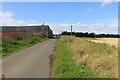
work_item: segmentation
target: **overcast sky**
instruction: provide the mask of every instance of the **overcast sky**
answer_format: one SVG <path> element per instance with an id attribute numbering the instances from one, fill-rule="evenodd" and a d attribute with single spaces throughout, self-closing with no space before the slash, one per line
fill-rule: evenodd
<path id="1" fill-rule="evenodd" d="M 49 24 L 54 33 L 59 33 L 62 31 L 70 31 L 70 26 L 72 23 L 73 27 L 73 31 L 82 32 L 86 32 L 105 33 L 109 33 L 114 34 L 118 33 L 118 3 L 116 2 L 73 2 L 75 3 L 71 2 L 3 2 L 2 5 L 2 15 L 0 15 L 1 20 L 2 24 L 0 25 L 20 25 L 18 26 L 27 25 L 40 25 L 45 22 L 47 24 Z"/>

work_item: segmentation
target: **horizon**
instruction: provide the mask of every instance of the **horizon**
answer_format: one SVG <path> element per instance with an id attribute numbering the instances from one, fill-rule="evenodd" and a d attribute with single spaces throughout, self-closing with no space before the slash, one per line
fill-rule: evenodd
<path id="1" fill-rule="evenodd" d="M 106 4 L 106 5 L 100 2 L 49 2 L 51 3 L 47 2 L 2 2 L 2 15 L 0 16 L 2 19 L 2 26 L 9 26 L 13 25 L 15 26 L 34 25 L 39 25 L 45 22 L 47 24 L 51 26 L 49 27 L 53 30 L 54 34 L 57 34 L 63 31 L 70 31 L 70 26 L 72 23 L 73 27 L 73 31 L 78 32 L 94 32 L 98 34 L 104 33 L 107 34 L 118 34 L 118 4 L 117 2 L 113 2 L 110 4 Z"/>
<path id="2" fill-rule="evenodd" d="M 116 33 L 117 34 L 109 33 L 101 33 L 89 32 L 76 31 L 71 32 L 74 33 L 89 33 L 87 34 L 91 33 L 95 33 L 96 35 L 103 34 L 109 34 L 112 35 L 110 34 L 116 35 L 120 35 L 120 34 Z M 42 26 L 40 25 L 26 25 L 20 26 L 22 25 L 14 26 L 16 25 L 10 26 L 11 25 L 7 26 L 0 26 L 0 27 L 4 28 L 2 27 L 29 27 L 33 26 L 31 27 L 36 26 Z M 69 31 L 61 31 L 61 33 L 54 34 L 52 35 L 57 35 L 62 34 L 62 32 L 72 33 Z M 49 26 L 50 27 L 49 25 L 45 25 L 45 26 Z M 52 30 L 51 27 L 50 29 Z"/>

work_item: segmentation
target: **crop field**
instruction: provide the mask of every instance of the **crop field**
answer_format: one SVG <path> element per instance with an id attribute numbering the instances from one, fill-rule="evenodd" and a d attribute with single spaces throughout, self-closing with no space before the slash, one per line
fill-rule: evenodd
<path id="1" fill-rule="evenodd" d="M 72 36 L 62 36 L 58 39 L 56 49 L 56 53 L 54 57 L 54 60 L 52 69 L 52 73 L 51 77 L 54 78 L 118 78 L 118 46 L 117 48 L 118 43 L 118 39 L 116 38 L 80 38 Z"/>
<path id="2" fill-rule="evenodd" d="M 118 47 L 118 38 L 96 38 L 96 40 L 90 40 L 97 43 L 106 43 L 112 46 Z"/>

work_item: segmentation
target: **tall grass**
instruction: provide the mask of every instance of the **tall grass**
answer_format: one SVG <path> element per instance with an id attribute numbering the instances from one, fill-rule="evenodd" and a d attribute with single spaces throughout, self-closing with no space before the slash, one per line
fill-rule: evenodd
<path id="1" fill-rule="evenodd" d="M 56 55 L 55 53 L 54 60 L 52 69 L 52 73 L 51 78 L 89 78 L 93 77 L 91 78 L 97 77 L 90 69 L 88 65 L 87 64 L 83 62 L 78 65 L 77 66 L 74 62 L 73 55 L 68 48 L 68 47 L 65 43 L 64 41 L 63 43 L 63 41 L 59 39 L 57 42 L 56 51 Z"/>
<path id="2" fill-rule="evenodd" d="M 118 49 L 116 47 L 108 45 L 104 43 L 99 43 L 91 42 L 90 39 L 92 38 L 79 38 L 72 36 L 61 36 L 57 42 L 56 53 L 54 57 L 54 61 L 52 71 L 52 78 L 99 78 L 118 78 L 118 52 L 117 54 Z"/>
<path id="3" fill-rule="evenodd" d="M 22 49 L 33 45 L 43 41 L 47 39 L 48 38 L 42 38 L 38 36 L 30 36 L 23 34 L 19 35 L 17 35 L 13 37 L 9 36 L 3 36 L 2 41 L 2 53 L 0 53 L 2 56 L 3 57 L 10 55 L 12 53 L 14 53 L 21 50 Z"/>
<path id="4" fill-rule="evenodd" d="M 90 40 L 86 38 L 87 39 L 82 38 L 78 38 L 69 36 L 63 36 L 62 35 L 61 40 L 64 42 L 69 46 L 68 48 L 70 49 L 74 56 L 74 58 L 73 56 L 76 65 L 80 65 L 78 64 L 85 62 L 83 63 L 87 63 L 88 67 L 89 65 L 91 69 L 94 73 L 99 75 L 99 77 L 105 77 L 103 78 L 114 77 L 118 77 L 118 49 L 116 47 L 108 45 L 104 43 L 100 43 L 90 42 Z"/>

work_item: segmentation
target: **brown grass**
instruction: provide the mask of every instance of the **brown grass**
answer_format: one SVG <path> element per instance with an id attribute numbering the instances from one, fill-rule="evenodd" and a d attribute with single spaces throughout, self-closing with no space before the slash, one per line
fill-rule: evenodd
<path id="1" fill-rule="evenodd" d="M 91 42 L 90 39 L 84 38 L 77 38 L 73 36 L 74 37 L 68 36 L 61 36 L 61 40 L 65 42 L 68 46 L 69 44 L 69 49 L 71 50 L 74 55 L 74 57 L 73 57 L 77 66 L 79 64 L 82 62 L 85 62 L 91 67 L 92 71 L 101 76 L 105 78 L 108 77 L 118 77 L 118 53 L 117 55 L 118 48 L 117 48 L 113 46 L 108 45 L 102 42 L 102 43 Z M 105 42 L 106 40 L 106 43 L 112 44 L 115 43 L 111 41 L 114 39 L 105 39 L 107 38 L 103 39 L 105 38 L 101 39 L 103 38 L 99 39 L 96 41 L 101 40 L 103 40 Z M 111 40 L 109 41 L 107 43 L 107 40 Z"/>

